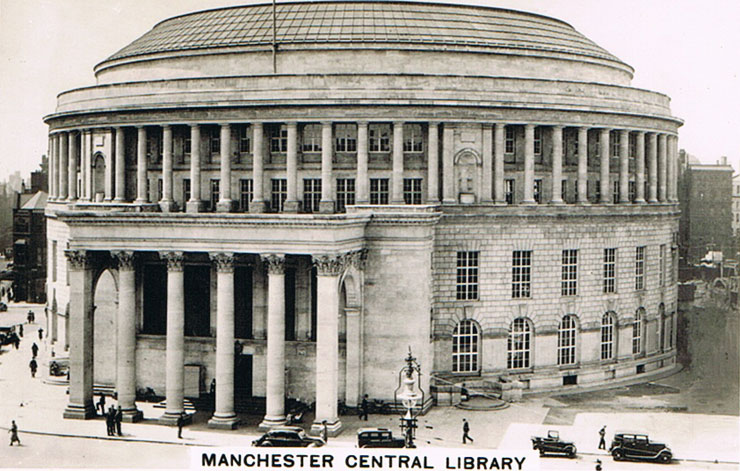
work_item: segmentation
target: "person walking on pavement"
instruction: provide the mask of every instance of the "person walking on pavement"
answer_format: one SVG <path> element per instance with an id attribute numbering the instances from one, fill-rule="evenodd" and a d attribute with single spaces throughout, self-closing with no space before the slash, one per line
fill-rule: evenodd
<path id="1" fill-rule="evenodd" d="M 31 351 L 32 349 L 32 354 L 34 358 L 37 357 L 39 348 L 35 342 L 32 344 Z"/>
<path id="2" fill-rule="evenodd" d="M 43 328 L 39 328 L 38 331 L 39 340 L 42 341 L 43 339 Z"/>
<path id="3" fill-rule="evenodd" d="M 31 372 L 32 378 L 35 378 L 35 376 L 37 369 L 38 366 L 36 361 L 33 357 L 29 364 L 29 367 Z"/>
<path id="4" fill-rule="evenodd" d="M 22 338 L 24 336 L 24 332 L 23 325 L 21 324 L 19 324 L 19 336 Z"/>
<path id="5" fill-rule="evenodd" d="M 16 350 L 20 349 L 19 348 L 20 341 L 20 337 L 15 332 L 11 335 L 13 335 L 13 343 Z"/>
<path id="6" fill-rule="evenodd" d="M 111 436 L 113 435 L 112 431 L 113 427 L 113 417 L 110 412 L 111 411 L 105 411 L 103 415 L 105 419 L 107 436 Z"/>
<path id="7" fill-rule="evenodd" d="M 107 417 L 108 417 L 107 424 L 109 424 L 109 435 L 111 436 L 115 436 L 116 434 L 116 428 L 115 423 L 116 411 L 112 403 L 109 407 Z"/>
<path id="8" fill-rule="evenodd" d="M 605 439 L 606 427 L 605 424 L 599 431 L 600 439 L 598 447 L 600 449 L 606 449 L 605 443 Z"/>
<path id="9" fill-rule="evenodd" d="M 101 416 L 105 415 L 106 413 L 105 405 L 106 405 L 105 395 L 101 395 L 99 400 L 97 404 L 97 409 L 101 410 L 100 411 Z"/>
<path id="10" fill-rule="evenodd" d="M 122 420 L 122 409 L 120 405 L 118 405 L 118 407 L 115 413 L 115 419 L 114 421 L 117 435 L 119 436 L 123 436 L 121 428 Z"/>
<path id="11" fill-rule="evenodd" d="M 10 435 L 10 446 L 14 446 L 12 445 L 17 442 L 18 446 L 22 446 L 18 436 L 18 429 L 16 424 L 14 420 L 13 419 L 11 426 L 9 430 Z"/>
<path id="12" fill-rule="evenodd" d="M 368 401 L 368 396 L 366 393 L 363 397 L 361 404 L 359 419 L 367 421 L 368 419 L 368 410 L 369 406 Z"/>
<path id="13" fill-rule="evenodd" d="M 465 418 L 463 418 L 463 433 L 462 440 L 463 444 L 466 444 L 466 440 L 471 440 L 469 441 L 474 442 L 473 438 L 469 435 L 470 428 L 469 424 Z"/>
<path id="14" fill-rule="evenodd" d="M 324 443 L 328 443 L 328 432 L 327 421 L 323 420 L 321 424 L 320 436 L 324 442 Z"/>
<path id="15" fill-rule="evenodd" d="M 182 431 L 184 423 L 184 413 L 180 413 L 182 414 L 178 415 L 176 424 L 178 429 L 178 439 L 182 439 Z"/>

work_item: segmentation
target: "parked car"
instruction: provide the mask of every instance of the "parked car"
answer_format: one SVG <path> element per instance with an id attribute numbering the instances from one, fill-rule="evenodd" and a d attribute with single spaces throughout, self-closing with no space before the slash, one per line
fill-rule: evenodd
<path id="1" fill-rule="evenodd" d="M 0 312 L 6 312 L 8 309 L 7 304 L 3 303 L 5 302 L 0 302 Z"/>
<path id="2" fill-rule="evenodd" d="M 12 327 L 0 327 L 0 346 L 12 344 L 14 340 L 14 333 Z"/>
<path id="3" fill-rule="evenodd" d="M 357 446 L 360 448 L 402 448 L 405 446 L 405 442 L 404 438 L 398 437 L 393 437 L 392 431 L 386 428 L 366 428 L 364 429 L 360 429 L 357 433 Z"/>
<path id="4" fill-rule="evenodd" d="M 532 437 L 531 440 L 533 449 L 539 451 L 540 456 L 544 456 L 550 454 L 564 455 L 570 458 L 574 458 L 576 455 L 576 447 L 573 442 L 567 442 L 560 439 L 558 431 L 550 430 L 548 433 L 547 437 Z"/>
<path id="5" fill-rule="evenodd" d="M 617 433 L 614 437 L 609 450 L 615 460 L 621 460 L 625 459 L 658 461 L 664 463 L 669 463 L 672 459 L 672 452 L 665 444 L 650 441 L 647 435 L 642 434 L 624 433 Z"/>
<path id="6" fill-rule="evenodd" d="M 282 427 L 268 431 L 258 439 L 252 442 L 252 446 L 259 447 L 321 447 L 326 443 L 320 438 L 307 436 L 304 430 L 299 427 Z"/>

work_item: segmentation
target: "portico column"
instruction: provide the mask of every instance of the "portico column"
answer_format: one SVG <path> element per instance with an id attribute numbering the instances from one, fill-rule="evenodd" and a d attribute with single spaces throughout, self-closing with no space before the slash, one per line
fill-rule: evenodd
<path id="1" fill-rule="evenodd" d="M 612 195 L 610 177 L 610 129 L 600 129 L 600 136 L 600 204 L 608 204 L 612 202 Z"/>
<path id="2" fill-rule="evenodd" d="M 552 126 L 552 187 L 551 204 L 563 204 L 562 193 L 562 172 L 563 150 L 563 126 Z"/>
<path id="3" fill-rule="evenodd" d="M 253 213 L 261 213 L 265 211 L 264 190 L 264 159 L 263 154 L 264 146 L 263 142 L 264 134 L 262 122 L 252 122 L 253 140 L 253 148 L 252 152 L 253 162 L 253 198 L 248 210 Z"/>
<path id="4" fill-rule="evenodd" d="M 627 130 L 620 130 L 619 133 L 620 144 L 619 151 L 620 152 L 619 159 L 620 166 L 619 167 L 619 204 L 626 204 L 630 202 L 629 193 L 629 140 L 630 132 Z"/>
<path id="5" fill-rule="evenodd" d="M 312 431 L 317 434 L 322 428 L 322 423 L 326 422 L 327 431 L 330 436 L 336 436 L 340 431 L 342 426 L 337 413 L 338 387 L 338 318 L 339 278 L 344 265 L 341 257 L 334 255 L 325 255 L 313 258 L 314 265 L 317 269 L 317 298 L 322 301 L 318 303 L 317 322 L 316 362 L 316 413 Z"/>
<path id="6" fill-rule="evenodd" d="M 81 201 L 89 201 L 89 198 L 87 190 L 87 175 L 89 172 L 88 162 L 89 146 L 88 136 L 89 132 L 83 129 L 80 133 L 81 150 L 80 153 L 80 194 L 79 196 Z"/>
<path id="7" fill-rule="evenodd" d="M 439 203 L 439 124 L 430 122 L 428 125 L 428 146 L 427 153 L 428 157 L 427 180 L 427 202 L 431 204 L 435 204 Z"/>
<path id="8" fill-rule="evenodd" d="M 297 122 L 287 123 L 287 148 L 286 163 L 287 185 L 286 199 L 284 205 L 284 212 L 298 212 L 300 208 L 300 204 L 297 197 Z"/>
<path id="9" fill-rule="evenodd" d="M 93 347 L 93 328 L 92 281 L 93 271 L 92 262 L 88 253 L 83 250 L 64 250 L 68 261 L 70 293 L 69 326 L 68 332 L 70 348 L 69 358 L 70 362 L 69 383 L 69 401 L 62 417 L 73 419 L 85 419 L 92 418 L 96 415 L 93 403 Z"/>
<path id="10" fill-rule="evenodd" d="M 648 203 L 657 203 L 657 196 L 658 180 L 657 175 L 658 171 L 657 158 L 657 133 L 648 133 L 648 152 L 647 156 L 648 160 L 648 178 L 649 184 Z"/>
<path id="11" fill-rule="evenodd" d="M 118 262 L 119 281 L 117 323 L 117 376 L 116 386 L 118 403 L 121 407 L 123 412 L 123 419 L 128 422 L 137 422 L 143 418 L 142 412 L 137 410 L 135 402 L 136 396 L 136 317 L 135 254 L 131 251 L 120 251 L 113 254 Z"/>
<path id="12" fill-rule="evenodd" d="M 483 171 L 481 190 L 481 197 L 480 201 L 483 203 L 492 203 L 493 201 L 492 193 L 493 173 L 493 134 L 492 125 L 485 122 L 482 126 L 483 137 L 482 144 L 482 173 Z"/>
<path id="13" fill-rule="evenodd" d="M 92 171 L 93 163 L 92 159 L 93 151 L 93 130 L 88 130 L 85 137 L 86 145 L 86 149 L 85 156 L 86 160 L 85 169 L 85 199 L 88 201 L 94 201 Z"/>
<path id="14" fill-rule="evenodd" d="M 66 170 L 68 173 L 67 182 L 68 180 L 68 201 L 75 201 L 77 198 L 77 162 L 79 151 L 77 143 L 77 133 L 73 132 L 68 132 L 68 147 L 69 151 L 68 160 L 68 167 Z"/>
<path id="15" fill-rule="evenodd" d="M 645 132 L 637 132 L 636 137 L 636 147 L 635 166 L 636 174 L 635 178 L 636 184 L 636 198 L 635 203 L 641 204 L 645 203 Z"/>
<path id="16" fill-rule="evenodd" d="M 523 204 L 535 204 L 534 195 L 534 133 L 535 125 L 531 124 L 526 124 L 525 126 L 524 173 Z"/>
<path id="17" fill-rule="evenodd" d="M 368 187 L 369 183 L 368 176 L 368 122 L 357 122 L 357 166 L 356 189 L 356 204 L 369 204 L 369 196 Z"/>
<path id="18" fill-rule="evenodd" d="M 361 358 L 362 340 L 360 307 L 346 307 L 344 311 L 346 319 L 346 337 L 347 341 L 346 358 L 346 389 L 345 400 L 348 407 L 356 407 L 361 394 L 360 374 L 361 366 Z"/>
<path id="19" fill-rule="evenodd" d="M 147 140 L 146 129 L 142 126 L 137 126 L 137 197 L 135 201 L 136 204 L 144 204 L 148 203 L 147 184 L 147 167 L 146 150 Z"/>
<path id="20" fill-rule="evenodd" d="M 453 204 L 457 202 L 454 193 L 454 129 L 450 123 L 445 123 L 443 129 L 443 203 L 448 204 Z"/>
<path id="21" fill-rule="evenodd" d="M 163 125 L 163 161 L 162 172 L 163 176 L 162 187 L 162 198 L 159 202 L 159 206 L 163 212 L 169 212 L 174 210 L 173 191 L 172 192 L 173 180 L 173 172 L 172 167 L 173 161 L 172 138 L 172 128 L 168 125 Z"/>
<path id="22" fill-rule="evenodd" d="M 69 158 L 69 141 L 68 136 L 72 133 L 68 132 L 64 132 L 59 135 L 61 141 L 60 146 L 59 172 L 60 178 L 58 194 L 58 199 L 62 200 L 66 200 L 68 195 L 68 175 L 67 171 Z"/>
<path id="23" fill-rule="evenodd" d="M 115 130 L 115 195 L 114 202 L 125 202 L 125 137 L 124 128 L 118 126 Z"/>
<path id="24" fill-rule="evenodd" d="M 49 133 L 48 140 L 48 170 L 47 174 L 48 194 L 48 199 L 53 201 L 54 175 L 54 135 Z"/>
<path id="25" fill-rule="evenodd" d="M 201 174 L 201 129 L 199 124 L 192 124 L 190 127 L 191 152 L 190 153 L 190 178 L 191 192 L 189 200 L 186 204 L 186 212 L 191 213 L 203 212 L 205 209 L 205 203 L 202 199 Z"/>
<path id="26" fill-rule="evenodd" d="M 184 413 L 183 401 L 184 387 L 184 287 L 183 252 L 164 252 L 160 255 L 167 260 L 167 287 L 166 354 L 166 411 L 159 419 L 161 423 L 169 425 L 175 424 L 179 416 Z"/>
<path id="27" fill-rule="evenodd" d="M 676 202 L 676 177 L 677 171 L 676 160 L 677 156 L 676 151 L 677 136 L 673 135 L 668 135 L 667 140 L 667 157 L 668 161 L 667 192 L 667 200 L 670 202 Z"/>
<path id="28" fill-rule="evenodd" d="M 321 165 L 321 182 L 322 186 L 321 193 L 321 199 L 319 205 L 319 211 L 322 213 L 334 213 L 334 201 L 332 195 L 333 165 L 333 147 L 332 122 L 322 122 L 322 142 Z"/>
<path id="29" fill-rule="evenodd" d="M 658 134 L 657 138 L 658 140 L 658 200 L 661 202 L 666 202 L 667 178 L 667 169 L 666 162 L 667 164 L 666 147 L 666 134 Z"/>
<path id="30" fill-rule="evenodd" d="M 497 204 L 506 204 L 504 184 L 504 164 L 505 142 L 505 125 L 502 123 L 496 123 L 494 130 L 494 202 Z"/>
<path id="31" fill-rule="evenodd" d="M 284 424 L 286 419 L 284 407 L 285 393 L 285 280 L 284 269 L 285 259 L 283 255 L 272 255 L 262 256 L 262 261 L 266 265 L 268 274 L 268 297 L 266 369 L 266 414 L 260 425 L 261 430 Z"/>
<path id="32" fill-rule="evenodd" d="M 53 135 L 53 188 L 52 193 L 54 200 L 58 199 L 60 192 L 59 186 L 60 178 L 60 153 L 61 147 L 60 143 L 61 139 L 60 140 L 61 133 L 57 133 Z"/>
<path id="33" fill-rule="evenodd" d="M 113 198 L 115 172 L 115 158 L 113 153 L 109 154 L 111 155 L 105 157 L 105 162 L 103 192 L 103 201 L 107 202 L 111 202 Z M 110 139 L 114 139 L 112 129 L 110 129 Z M 113 152 L 113 142 L 111 143 L 110 151 Z"/>
<path id="34" fill-rule="evenodd" d="M 404 166 L 403 139 L 404 123 L 399 121 L 393 123 L 393 142 L 392 161 L 391 204 L 404 204 L 403 186 Z"/>
<path id="35" fill-rule="evenodd" d="M 227 123 L 223 123 L 220 128 L 220 197 L 217 203 L 217 212 L 231 212 L 234 206 L 234 202 L 231 197 L 231 132 L 231 126 Z"/>
<path id="36" fill-rule="evenodd" d="M 577 204 L 588 204 L 588 128 L 584 127 L 578 127 L 578 157 L 577 180 Z"/>
<path id="37" fill-rule="evenodd" d="M 215 411 L 208 423 L 209 428 L 228 429 L 235 429 L 239 422 L 234 410 L 234 342 L 235 338 L 234 303 L 234 256 L 230 253 L 211 254 L 211 259 L 215 262 L 217 271 L 217 308 L 216 339 L 216 384 Z"/>

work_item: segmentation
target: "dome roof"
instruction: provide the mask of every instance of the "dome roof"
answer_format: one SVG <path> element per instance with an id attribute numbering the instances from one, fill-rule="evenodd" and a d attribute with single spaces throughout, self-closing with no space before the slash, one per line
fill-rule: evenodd
<path id="1" fill-rule="evenodd" d="M 321 1 L 309 2 L 278 3 L 276 9 L 276 40 L 280 46 L 308 44 L 384 44 L 419 45 L 449 49 L 470 48 L 491 52 L 504 51 L 509 54 L 551 53 L 613 63 L 616 68 L 632 70 L 627 65 L 564 22 L 540 15 L 504 9 L 458 5 L 408 2 L 368 1 Z M 175 17 L 161 22 L 141 37 L 114 54 L 102 63 L 141 56 L 174 52 L 271 45 L 273 38 L 272 4 L 259 4 L 202 11 Z"/>

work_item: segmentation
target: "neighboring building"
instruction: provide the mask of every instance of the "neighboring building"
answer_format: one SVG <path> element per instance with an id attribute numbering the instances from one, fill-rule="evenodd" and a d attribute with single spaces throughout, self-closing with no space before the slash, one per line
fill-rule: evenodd
<path id="1" fill-rule="evenodd" d="M 736 237 L 740 237 L 740 174 L 738 174 L 733 177 L 732 182 L 732 225 L 733 235 Z"/>
<path id="2" fill-rule="evenodd" d="M 13 271 L 14 275 L 13 290 L 15 301 L 26 301 L 36 303 L 46 303 L 46 265 L 47 261 L 46 244 L 46 231 L 45 210 L 47 199 L 47 193 L 40 191 L 33 193 L 16 193 L 16 205 L 13 209 Z"/>
<path id="3" fill-rule="evenodd" d="M 733 258 L 736 251 L 732 233 L 733 215 L 733 185 L 732 181 L 733 169 L 728 165 L 725 156 L 722 161 L 715 164 L 702 164 L 683 157 L 680 182 L 679 197 L 681 206 L 680 239 L 682 258 L 689 264 L 695 264 L 702 260 L 708 252 L 722 252 L 725 258 Z M 682 155 L 690 156 L 681 151 Z"/>
<path id="4" fill-rule="evenodd" d="M 285 421 L 284 396 L 316 402 L 316 422 L 326 420 L 331 434 L 339 430 L 338 399 L 355 406 L 363 394 L 392 401 L 408 348 L 420 360 L 427 408 L 439 382 L 519 380 L 526 392 L 603 385 L 632 377 L 672 371 L 676 365 L 677 128 L 683 123 L 671 114 L 667 95 L 630 87 L 633 69 L 559 20 L 512 10 L 439 4 L 368 1 L 277 4 L 277 49 L 270 48 L 269 4 L 211 10 L 170 18 L 95 67 L 96 85 L 60 93 L 56 112 L 44 118 L 50 127 L 51 199 L 47 207 L 52 315 L 51 334 L 57 349 L 71 345 L 71 384 L 66 417 L 93 418 L 92 383 L 114 385 L 127 417 L 136 418 L 135 388 L 150 387 L 167 398 L 166 423 L 182 412 L 183 396 L 196 396 L 216 378 L 216 407 L 211 426 L 235 427 L 235 398 L 266 397 L 265 427 Z"/>

